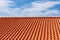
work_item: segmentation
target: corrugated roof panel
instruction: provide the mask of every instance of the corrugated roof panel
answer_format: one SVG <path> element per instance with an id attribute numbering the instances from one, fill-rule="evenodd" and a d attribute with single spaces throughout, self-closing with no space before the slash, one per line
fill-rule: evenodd
<path id="1" fill-rule="evenodd" d="M 54 18 L 49 17 L 51 18 L 48 18 L 44 17 L 46 18 L 43 17 L 41 18 L 0 18 L 0 39 L 3 40 L 60 40 L 60 18 L 58 17 L 56 18 L 52 17 Z"/>

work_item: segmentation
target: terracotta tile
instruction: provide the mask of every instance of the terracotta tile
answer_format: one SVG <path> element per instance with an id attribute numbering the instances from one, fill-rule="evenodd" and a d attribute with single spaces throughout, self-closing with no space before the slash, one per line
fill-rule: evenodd
<path id="1" fill-rule="evenodd" d="M 30 17 L 23 17 L 25 18 L 21 17 L 23 18 L 0 18 L 0 39 L 3 40 L 60 40 L 60 17 L 34 17 L 28 18 Z"/>

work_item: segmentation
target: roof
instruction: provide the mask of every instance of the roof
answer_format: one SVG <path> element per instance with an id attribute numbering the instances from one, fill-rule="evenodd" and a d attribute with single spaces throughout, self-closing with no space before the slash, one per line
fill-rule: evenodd
<path id="1" fill-rule="evenodd" d="M 0 39 L 3 40 L 60 40 L 60 17 L 30 17 L 32 18 L 26 17 L 28 18 L 0 18 Z"/>

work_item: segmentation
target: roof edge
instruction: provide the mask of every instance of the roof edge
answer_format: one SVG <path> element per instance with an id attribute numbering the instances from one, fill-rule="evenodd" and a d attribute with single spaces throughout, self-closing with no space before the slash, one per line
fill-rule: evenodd
<path id="1" fill-rule="evenodd" d="M 1 18 L 60 18 L 60 16 L 47 16 L 49 17 L 45 16 L 40 16 L 42 17 L 0 17 Z"/>

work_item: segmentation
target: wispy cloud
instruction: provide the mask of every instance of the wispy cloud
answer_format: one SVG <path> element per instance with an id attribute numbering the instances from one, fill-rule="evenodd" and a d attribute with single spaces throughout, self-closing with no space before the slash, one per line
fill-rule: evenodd
<path id="1" fill-rule="evenodd" d="M 3 14 L 5 15 L 5 13 L 9 14 L 11 11 L 11 10 L 10 6 L 14 6 L 15 5 L 13 1 L 7 0 L 0 0 L 0 17 L 2 13 Z"/>
<path id="2" fill-rule="evenodd" d="M 55 2 L 49 1 L 47 2 L 32 2 L 28 5 L 32 5 L 31 6 L 30 8 L 27 4 L 24 8 L 23 6 L 24 9 L 21 11 L 20 11 L 19 15 L 21 12 L 23 16 L 49 16 L 51 13 L 51 15 L 56 13 L 54 12 L 55 11 L 53 10 L 57 11 L 59 10 L 54 10 L 56 9 L 52 10 L 47 9 L 51 7 L 52 7 L 58 4 L 60 4 L 60 2 L 56 1 Z M 56 12 L 57 14 L 59 13 L 57 12 Z M 19 10 L 19 9 L 18 8 L 18 10 Z M 23 15 L 24 14 L 26 15 Z"/>
<path id="3" fill-rule="evenodd" d="M 25 4 L 24 6 L 17 8 L 11 8 L 11 6 L 16 6 L 14 1 L 8 0 L 0 0 L 0 16 L 26 16 L 24 17 L 29 16 L 49 16 L 50 15 L 51 16 L 52 15 L 53 17 L 55 15 L 56 17 L 55 13 L 56 14 L 59 14 L 60 12 L 60 11 L 55 9 L 51 10 L 47 9 L 50 8 L 58 4 L 60 4 L 60 1 L 48 1 L 44 2 L 42 1 L 38 1 L 30 2 L 29 4 Z M 51 14 L 54 14 L 53 15 Z"/>

